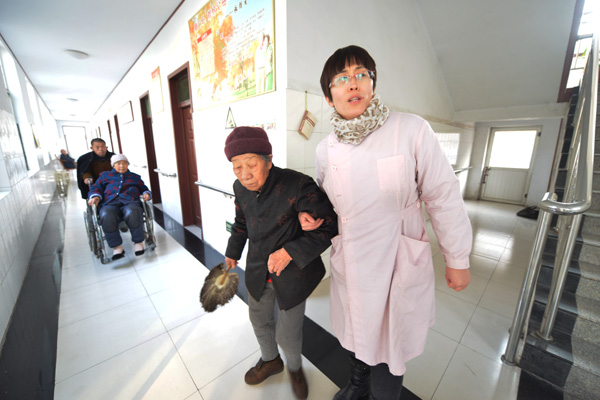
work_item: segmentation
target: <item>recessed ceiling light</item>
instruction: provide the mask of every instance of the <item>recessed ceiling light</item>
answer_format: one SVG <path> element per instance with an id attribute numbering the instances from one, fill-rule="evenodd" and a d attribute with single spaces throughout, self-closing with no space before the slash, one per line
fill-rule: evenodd
<path id="1" fill-rule="evenodd" d="M 74 98 L 67 98 L 68 101 L 73 102 L 78 102 L 78 99 Z"/>
<path id="2" fill-rule="evenodd" d="M 89 54 L 86 53 L 81 51 L 70 49 L 68 49 L 64 51 L 71 56 L 77 59 L 85 59 L 89 57 Z"/>

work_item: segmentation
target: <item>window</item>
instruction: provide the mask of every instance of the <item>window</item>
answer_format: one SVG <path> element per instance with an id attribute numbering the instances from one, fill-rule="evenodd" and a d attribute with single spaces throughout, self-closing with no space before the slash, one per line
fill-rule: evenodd
<path id="1" fill-rule="evenodd" d="M 449 161 L 452 165 L 456 165 L 459 147 L 460 139 L 460 133 L 436 133 L 439 142 L 445 154 Z"/>
<path id="2" fill-rule="evenodd" d="M 592 41 L 592 36 L 598 25 L 598 6 L 596 1 L 586 0 L 580 22 L 578 33 L 578 39 L 575 46 L 566 88 L 571 88 L 579 86 L 583 75 Z"/>

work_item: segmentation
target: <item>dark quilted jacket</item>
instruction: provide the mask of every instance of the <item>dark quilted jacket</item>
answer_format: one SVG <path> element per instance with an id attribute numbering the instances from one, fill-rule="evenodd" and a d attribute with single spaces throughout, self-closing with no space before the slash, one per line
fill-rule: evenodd
<path id="1" fill-rule="evenodd" d="M 141 179 L 140 175 L 133 173 L 128 170 L 123 174 L 117 173 L 114 168 L 112 171 L 101 173 L 99 178 L 92 186 L 89 192 L 88 198 L 99 196 L 101 199 L 100 206 L 107 204 L 116 199 L 125 204 L 140 200 L 140 196 L 147 192 L 150 193 L 148 188 Z"/>
<path id="2" fill-rule="evenodd" d="M 331 240 L 337 233 L 337 217 L 326 195 L 309 176 L 287 169 L 283 169 L 273 166 L 261 193 L 246 190 L 237 179 L 233 185 L 235 196 L 236 216 L 226 251 L 226 256 L 238 261 L 249 238 L 249 247 L 245 271 L 245 282 L 251 296 L 259 301 L 268 277 L 272 280 L 280 309 L 286 310 L 294 307 L 306 299 L 318 285 L 324 275 L 325 271 L 320 254 L 330 246 Z M 268 273 L 267 264 L 269 255 L 283 247 L 293 259 L 279 276 Z M 302 231 L 298 218 L 299 211 L 306 211 L 314 217 L 324 218 L 324 223 L 316 230 L 309 232 Z"/>

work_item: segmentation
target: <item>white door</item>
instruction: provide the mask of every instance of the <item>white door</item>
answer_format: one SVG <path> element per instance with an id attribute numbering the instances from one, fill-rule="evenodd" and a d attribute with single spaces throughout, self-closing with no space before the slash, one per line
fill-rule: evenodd
<path id="1" fill-rule="evenodd" d="M 492 130 L 488 147 L 482 183 L 481 199 L 485 200 L 517 204 L 524 204 L 526 199 L 531 175 L 531 166 L 540 131 L 536 128 L 524 129 L 498 129 Z"/>

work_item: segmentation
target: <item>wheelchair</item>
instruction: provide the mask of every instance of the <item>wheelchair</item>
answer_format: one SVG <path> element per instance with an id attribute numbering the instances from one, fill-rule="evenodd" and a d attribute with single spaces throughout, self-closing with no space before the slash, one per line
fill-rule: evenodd
<path id="1" fill-rule="evenodd" d="M 96 205 L 90 206 L 88 203 L 83 215 L 90 249 L 95 256 L 100 260 L 102 264 L 108 264 L 113 260 L 108 256 L 107 251 L 108 246 L 105 240 L 105 236 L 100 223 L 99 218 L 98 209 Z M 154 250 L 156 247 L 156 238 L 154 234 L 154 228 L 153 223 L 154 217 L 152 205 L 140 198 L 143 210 L 142 221 L 144 228 L 144 242 L 148 250 Z M 125 233 L 127 226 L 124 221 L 121 221 L 119 227 L 120 231 Z"/>

